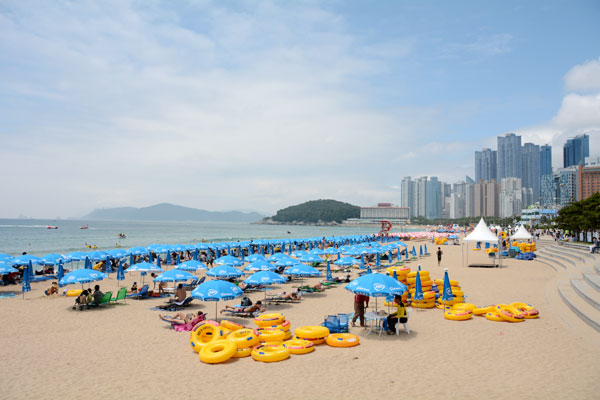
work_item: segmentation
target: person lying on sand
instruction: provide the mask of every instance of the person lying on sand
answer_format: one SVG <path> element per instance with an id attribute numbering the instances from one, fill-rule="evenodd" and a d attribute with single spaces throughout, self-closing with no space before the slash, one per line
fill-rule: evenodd
<path id="1" fill-rule="evenodd" d="M 299 289 L 297 288 L 291 292 L 289 293 L 283 292 L 279 295 L 274 297 L 281 299 L 300 300 L 302 297 Z"/>
<path id="2" fill-rule="evenodd" d="M 248 307 L 235 307 L 226 305 L 224 310 L 219 311 L 222 313 L 229 311 L 237 312 L 252 313 L 257 311 L 262 312 L 266 310 L 262 305 L 262 301 L 257 301 L 255 304 Z"/>
<path id="3" fill-rule="evenodd" d="M 168 316 L 159 314 L 159 318 L 164 321 L 180 325 L 186 324 L 198 317 L 204 313 L 202 311 L 198 311 L 197 314 L 190 313 L 186 314 L 179 312 L 172 316 Z"/>

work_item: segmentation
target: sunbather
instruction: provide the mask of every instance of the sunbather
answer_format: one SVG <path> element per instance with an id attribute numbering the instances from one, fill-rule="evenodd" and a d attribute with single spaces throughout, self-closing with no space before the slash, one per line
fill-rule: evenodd
<path id="1" fill-rule="evenodd" d="M 273 299 L 279 299 L 286 300 L 284 299 L 295 300 L 301 300 L 302 297 L 299 289 L 297 288 L 287 294 L 284 290 L 280 295 L 274 297 Z"/>
<path id="2" fill-rule="evenodd" d="M 159 314 L 159 318 L 163 320 L 164 321 L 169 322 L 180 325 L 189 323 L 189 322 L 202 315 L 204 313 L 203 312 L 199 310 L 197 314 L 190 313 L 186 314 L 179 312 L 172 316 L 166 316 Z"/>
<path id="3" fill-rule="evenodd" d="M 235 312 L 252 313 L 257 311 L 262 312 L 266 310 L 262 305 L 262 301 L 257 301 L 255 304 L 248 307 L 235 307 L 226 305 L 224 310 L 221 310 L 221 313 L 226 312 Z"/>
<path id="4" fill-rule="evenodd" d="M 184 301 L 186 297 L 186 291 L 182 284 L 180 283 L 177 288 L 174 295 L 174 298 L 167 301 L 167 303 L 170 303 L 175 302 L 180 303 Z"/>
<path id="5" fill-rule="evenodd" d="M 58 283 L 56 282 L 52 282 L 52 284 L 45 292 L 46 295 L 49 296 L 53 294 L 58 294 Z"/>

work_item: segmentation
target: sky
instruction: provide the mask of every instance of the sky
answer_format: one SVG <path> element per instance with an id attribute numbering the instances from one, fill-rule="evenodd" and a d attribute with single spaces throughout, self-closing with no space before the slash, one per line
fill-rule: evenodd
<path id="1" fill-rule="evenodd" d="M 272 216 L 278 209 L 316 199 L 334 199 L 365 207 L 382 202 L 400 203 L 400 183 L 403 177 L 435 176 L 450 184 L 474 175 L 474 151 L 487 147 L 496 149 L 497 137 L 511 131 L 523 136 L 521 141 L 553 145 L 553 166 L 562 167 L 562 146 L 568 138 L 586 132 L 590 137 L 590 155 L 600 156 L 600 2 L 596 1 L 246 1 L 85 1 L 3 0 L 0 4 L 0 144 L 0 217 L 66 218 L 83 216 L 97 208 L 129 206 L 142 207 L 165 202 L 213 211 L 252 210 Z"/>

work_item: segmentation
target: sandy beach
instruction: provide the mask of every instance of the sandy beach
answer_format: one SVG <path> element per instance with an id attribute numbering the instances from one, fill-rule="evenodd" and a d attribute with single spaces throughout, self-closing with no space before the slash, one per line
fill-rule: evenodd
<path id="1" fill-rule="evenodd" d="M 14 298 L 0 299 L 0 344 L 3 354 L 4 373 L 0 376 L 2 399 L 72 398 L 191 398 L 230 399 L 234 398 L 339 399 L 352 397 L 371 399 L 440 397 L 458 399 L 595 399 L 600 391 L 600 334 L 579 320 L 557 296 L 556 282 L 561 272 L 539 261 L 503 260 L 503 268 L 469 268 L 462 265 L 461 246 L 442 246 L 444 254 L 441 269 L 433 255 L 408 264 L 414 271 L 419 263 L 434 278 L 443 278 L 443 267 L 449 269 L 450 278 L 459 281 L 468 302 L 483 305 L 521 301 L 531 304 L 540 310 L 540 318 L 514 324 L 493 322 L 479 316 L 464 322 L 444 320 L 441 309 L 413 310 L 409 320 L 410 334 L 401 331 L 399 336 L 369 335 L 364 328 L 354 327 L 349 330 L 360 337 L 361 344 L 353 348 L 333 348 L 322 344 L 311 354 L 292 357 L 284 362 L 266 364 L 243 358 L 216 365 L 203 364 L 189 346 L 189 334 L 176 332 L 158 318 L 159 311 L 151 310 L 166 299 L 129 300 L 125 303 L 80 312 L 71 310 L 74 299 L 61 296 L 44 297 L 43 292 L 50 282 L 32 283 L 32 291 Z M 323 293 L 306 294 L 301 303 L 268 306 L 268 311 L 283 311 L 294 328 L 321 323 L 325 315 L 353 311 L 353 295 L 340 285 Z M 138 273 L 130 273 L 122 283 L 112 274 L 110 279 L 99 282 L 104 292 L 141 280 Z M 194 300 L 189 310 L 203 310 L 213 320 L 215 305 Z M 274 287 L 273 293 L 289 289 L 295 282 Z M 252 319 L 226 318 L 253 327 Z M 0 287 L 0 292 L 20 291 L 20 286 Z M 264 298 L 263 291 L 250 294 L 253 301 Z M 219 303 L 218 308 L 239 303 L 238 299 Z M 470 262 L 484 255 L 469 251 Z M 539 246 L 552 245 L 551 241 L 542 241 Z M 593 266 L 593 259 L 587 257 L 585 262 Z M 315 284 L 319 277 L 304 281 Z M 380 298 L 377 306 L 385 309 Z M 376 305 L 372 298 L 370 308 Z"/>

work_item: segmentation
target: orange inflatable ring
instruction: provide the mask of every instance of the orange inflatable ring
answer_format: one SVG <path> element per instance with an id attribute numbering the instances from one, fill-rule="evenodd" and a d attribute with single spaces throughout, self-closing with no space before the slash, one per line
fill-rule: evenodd
<path id="1" fill-rule="evenodd" d="M 285 319 L 284 314 L 280 313 L 269 313 L 267 314 L 263 314 L 255 318 L 254 321 L 257 326 L 262 327 L 277 325 L 281 324 Z"/>
<path id="2" fill-rule="evenodd" d="M 248 328 L 244 328 L 232 332 L 229 334 L 228 339 L 233 340 L 236 344 L 238 349 L 251 348 L 259 343 L 259 338 L 257 334 L 254 330 Z"/>
<path id="3" fill-rule="evenodd" d="M 199 353 L 199 357 L 202 362 L 212 364 L 221 363 L 226 361 L 237 353 L 237 349 L 236 345 L 233 341 L 226 339 L 221 340 L 216 340 L 206 344 Z"/>
<path id="4" fill-rule="evenodd" d="M 352 347 L 357 346 L 360 342 L 358 336 L 352 334 L 346 333 L 335 333 L 330 335 L 326 337 L 326 342 L 329 346 L 336 347 Z"/>
<path id="5" fill-rule="evenodd" d="M 253 359 L 257 361 L 268 362 L 275 362 L 284 360 L 290 357 L 290 350 L 282 345 L 274 346 L 261 345 L 254 348 L 251 353 Z"/>
<path id="6" fill-rule="evenodd" d="M 284 342 L 283 345 L 284 347 L 288 348 L 291 354 L 300 355 L 309 353 L 315 350 L 315 346 L 312 342 L 308 340 L 296 339 L 292 339 Z"/>

